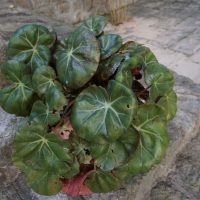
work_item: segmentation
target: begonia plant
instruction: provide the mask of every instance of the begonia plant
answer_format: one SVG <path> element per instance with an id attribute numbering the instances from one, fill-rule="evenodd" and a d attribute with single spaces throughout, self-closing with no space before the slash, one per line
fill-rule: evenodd
<path id="1" fill-rule="evenodd" d="M 27 117 L 28 121 L 24 126 L 18 130 L 14 142 L 13 162 L 24 174 L 28 183 L 34 191 L 42 195 L 54 195 L 62 191 L 72 196 L 76 196 L 91 193 L 110 192 L 120 187 L 125 180 L 138 174 L 148 172 L 153 166 L 161 161 L 166 151 L 169 141 L 166 125 L 176 114 L 176 95 L 173 89 L 174 79 L 169 69 L 160 64 L 150 49 L 134 41 L 123 42 L 121 36 L 104 32 L 103 30 L 107 22 L 106 18 L 102 16 L 96 16 L 88 19 L 82 23 L 71 33 L 65 38 L 58 40 L 55 32 L 50 30 L 44 26 L 35 24 L 27 24 L 17 29 L 10 38 L 7 50 L 7 61 L 1 65 L 1 71 L 11 84 L 0 90 L 0 105 L 6 112 L 20 116 Z"/>

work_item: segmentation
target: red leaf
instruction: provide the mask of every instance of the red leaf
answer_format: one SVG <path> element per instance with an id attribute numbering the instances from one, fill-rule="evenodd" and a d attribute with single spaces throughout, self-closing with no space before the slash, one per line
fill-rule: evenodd
<path id="1" fill-rule="evenodd" d="M 137 67 L 131 70 L 133 76 L 134 76 L 136 80 L 138 80 L 142 78 L 142 74 L 140 72 L 141 69 Z"/>
<path id="2" fill-rule="evenodd" d="M 137 67 L 131 70 L 133 76 L 141 74 L 140 73 L 140 68 Z"/>
<path id="3" fill-rule="evenodd" d="M 88 187 L 84 185 L 84 182 L 87 177 L 90 173 L 94 171 L 95 170 L 92 170 L 86 173 L 82 174 L 81 174 L 65 182 L 62 189 L 62 192 L 66 193 L 71 196 L 74 197 L 76 197 L 80 195 L 85 195 L 90 194 L 92 193 Z"/>

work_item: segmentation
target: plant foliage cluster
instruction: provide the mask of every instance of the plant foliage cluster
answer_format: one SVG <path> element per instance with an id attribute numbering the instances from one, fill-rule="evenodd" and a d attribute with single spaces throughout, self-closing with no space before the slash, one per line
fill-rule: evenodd
<path id="1" fill-rule="evenodd" d="M 96 16 L 85 21 L 63 40 L 58 40 L 55 32 L 49 31 L 46 27 L 35 24 L 28 24 L 16 30 L 10 39 L 7 50 L 7 62 L 1 65 L 1 71 L 10 82 L 10 85 L 0 90 L 0 105 L 5 111 L 20 116 L 28 116 L 28 123 L 19 130 L 14 142 L 14 150 L 13 161 L 18 168 L 26 175 L 27 181 L 35 192 L 44 195 L 53 195 L 62 190 L 72 195 L 79 195 L 84 187 L 93 192 L 109 192 L 119 187 L 127 178 L 149 170 L 162 159 L 169 142 L 166 126 L 166 123 L 174 117 L 176 112 L 176 95 L 173 89 L 174 82 L 172 73 L 164 66 L 160 64 L 150 49 L 133 41 L 124 43 L 119 35 L 103 33 L 106 22 L 106 17 Z M 73 187 L 75 183 L 76 192 Z"/>

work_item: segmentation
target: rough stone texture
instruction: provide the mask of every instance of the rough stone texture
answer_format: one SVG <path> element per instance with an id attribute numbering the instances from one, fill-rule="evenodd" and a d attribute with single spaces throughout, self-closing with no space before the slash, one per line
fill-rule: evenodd
<path id="1" fill-rule="evenodd" d="M 158 182 L 156 186 L 152 189 L 151 194 L 150 193 L 151 200 L 187 200 L 185 199 L 192 200 L 199 200 L 200 198 L 200 164 L 200 155 L 199 157 L 200 149 L 200 131 L 197 136 L 193 139 L 181 153 L 177 158 L 176 162 L 176 166 L 175 170 L 168 175 L 165 181 Z"/>
<path id="2" fill-rule="evenodd" d="M 169 123 L 168 127 L 170 138 L 170 146 L 164 159 L 161 164 L 153 168 L 149 173 L 135 177 L 130 180 L 116 192 L 105 194 L 95 194 L 91 196 L 76 198 L 78 200 L 84 199 L 91 200 L 166 200 L 195 200 L 200 199 L 200 162 L 199 158 L 200 150 L 200 135 L 199 131 L 200 123 L 200 85 L 184 77 L 175 74 L 176 83 L 175 87 L 178 97 L 178 110 L 176 118 Z M 141 0 L 133 7 L 134 21 L 130 22 L 118 27 L 108 27 L 108 30 L 122 34 L 125 39 L 134 39 L 151 47 L 160 61 L 174 69 L 170 63 L 181 68 L 181 62 L 185 62 L 184 69 L 187 62 L 191 63 L 195 60 L 199 62 L 198 53 L 200 52 L 196 48 L 196 43 L 190 42 L 194 47 L 188 47 L 186 55 L 181 49 L 176 51 L 171 47 L 165 47 L 164 44 L 174 40 L 170 45 L 174 46 L 178 44 L 181 37 L 192 28 L 190 26 L 197 26 L 197 18 L 200 19 L 195 6 L 199 5 L 199 0 L 190 0 L 194 5 L 187 3 L 190 1 L 182 0 L 177 1 L 167 0 L 162 1 L 154 0 L 145 1 Z M 60 194 L 53 197 L 48 197 L 40 196 L 31 191 L 27 185 L 24 176 L 12 164 L 11 160 L 12 146 L 12 142 L 16 133 L 16 129 L 22 125 L 25 120 L 6 113 L 0 108 L 0 200 L 69 200 L 73 199 L 63 194 Z M 18 8 L 8 9 L 11 0 L 1 0 L 0 13 L 0 63 L 4 60 L 5 45 L 12 32 L 21 25 L 32 22 L 37 22 L 52 26 L 59 32 L 59 37 L 66 35 L 70 32 L 71 26 L 65 24 L 61 26 L 58 21 L 49 19 L 43 16 L 37 15 L 25 9 Z M 195 23 L 184 24 L 184 19 L 188 14 L 196 20 Z M 192 34 L 198 41 L 198 26 Z M 0 88 L 3 80 L 0 75 Z M 178 29 L 173 33 L 169 31 L 173 29 Z M 159 40 L 159 34 L 165 38 Z M 192 56 L 189 56 L 191 49 L 193 49 Z M 178 21 L 182 25 L 178 27 Z M 194 72 L 198 75 L 198 70 Z M 187 35 L 188 39 L 192 36 Z M 198 82 L 199 78 L 194 80 Z M 193 9 L 193 14 L 190 10 Z"/>
<path id="3" fill-rule="evenodd" d="M 20 6 L 31 9 L 35 12 L 40 13 L 44 13 L 48 16 L 54 19 L 61 20 L 59 21 L 65 22 L 76 23 L 87 18 L 91 15 L 98 14 L 104 14 L 109 12 L 110 8 L 108 5 L 108 1 L 106 0 L 100 0 L 102 1 L 96 0 L 55 0 L 57 1 L 49 0 L 18 0 L 14 0 L 13 2 L 15 6 Z M 117 4 L 115 8 L 118 9 L 125 6 L 130 4 L 136 1 L 137 0 L 122 0 L 124 1 L 117 0 L 120 4 Z M 113 0 L 113 5 L 115 1 L 116 3 L 116 0 Z"/>
<path id="4" fill-rule="evenodd" d="M 141 0 L 129 8 L 129 15 L 132 16 L 129 21 L 116 27 L 109 25 L 106 30 L 110 32 L 115 32 L 123 36 L 124 40 L 134 40 L 143 44 L 146 46 L 150 47 L 157 57 L 160 62 L 180 74 L 188 77 L 197 83 L 200 83 L 200 20 L 200 0 Z"/>

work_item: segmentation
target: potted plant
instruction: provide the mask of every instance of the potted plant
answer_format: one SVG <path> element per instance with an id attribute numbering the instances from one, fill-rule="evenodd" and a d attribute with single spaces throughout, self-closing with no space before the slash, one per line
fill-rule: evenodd
<path id="1" fill-rule="evenodd" d="M 0 90 L 0 106 L 7 112 L 28 118 L 27 124 L 18 131 L 14 143 L 13 163 L 25 174 L 28 183 L 34 191 L 42 195 L 53 195 L 62 191 L 72 196 L 92 193 L 107 192 L 117 189 L 126 179 L 138 174 L 147 172 L 156 164 L 160 162 L 164 155 L 169 142 L 166 123 L 174 117 L 176 112 L 176 95 L 173 89 L 174 82 L 172 73 L 165 67 L 159 63 L 150 49 L 133 41 L 124 43 L 119 35 L 103 33 L 106 22 L 106 18 L 102 16 L 95 16 L 85 21 L 67 37 L 60 41 L 56 37 L 56 33 L 48 30 L 45 26 L 30 24 L 21 27 L 14 32 L 8 43 L 7 54 L 7 61 L 1 65 L 1 71 L 11 84 Z"/>

